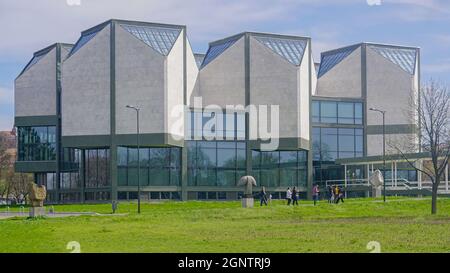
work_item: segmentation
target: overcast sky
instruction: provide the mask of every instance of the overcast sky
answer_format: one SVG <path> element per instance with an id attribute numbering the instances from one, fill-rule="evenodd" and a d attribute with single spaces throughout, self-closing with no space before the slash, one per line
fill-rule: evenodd
<path id="1" fill-rule="evenodd" d="M 433 78 L 450 84 L 450 0 L 382 0 L 380 5 L 372 5 L 380 0 L 191 0 L 165 0 L 161 1 L 149 0 L 0 0 L 0 92 L 0 130 L 10 130 L 13 125 L 13 95 L 14 79 L 31 58 L 33 52 L 56 42 L 76 43 L 81 31 L 111 18 L 178 24 L 186 25 L 189 39 L 195 52 L 206 52 L 208 42 L 243 31 L 258 31 L 307 36 L 312 37 L 315 60 L 319 61 L 320 52 L 349 44 L 361 42 L 375 42 L 416 46 L 422 47 L 422 80 Z"/>

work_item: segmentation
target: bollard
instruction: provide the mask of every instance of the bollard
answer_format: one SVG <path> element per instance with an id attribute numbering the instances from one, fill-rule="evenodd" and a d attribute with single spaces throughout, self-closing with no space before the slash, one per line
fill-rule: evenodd
<path id="1" fill-rule="evenodd" d="M 112 213 L 114 214 L 116 211 L 118 207 L 118 202 L 114 200 L 112 202 Z"/>

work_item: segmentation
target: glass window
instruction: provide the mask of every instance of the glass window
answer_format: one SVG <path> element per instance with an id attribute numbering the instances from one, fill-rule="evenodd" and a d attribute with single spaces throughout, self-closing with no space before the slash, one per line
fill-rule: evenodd
<path id="1" fill-rule="evenodd" d="M 56 130 L 55 126 L 37 126 L 35 127 L 18 127 L 18 161 L 51 161 L 56 160 Z"/>
<path id="2" fill-rule="evenodd" d="M 321 150 L 324 151 L 337 151 L 337 129 L 335 128 L 322 128 L 321 131 Z"/>
<path id="3" fill-rule="evenodd" d="M 355 124 L 359 125 L 363 125 L 363 107 L 361 102 L 348 102 L 326 101 L 312 101 L 312 121 L 315 123 Z"/>
<path id="4" fill-rule="evenodd" d="M 284 169 L 280 169 L 280 186 L 293 186 L 297 185 L 297 169 L 295 168 L 286 168 Z"/>
<path id="5" fill-rule="evenodd" d="M 170 185 L 170 171 L 169 169 L 161 168 L 151 168 L 150 171 L 150 185 L 155 186 L 163 186 Z"/>
<path id="6" fill-rule="evenodd" d="M 224 134 L 226 139 L 234 139 L 235 137 L 235 128 L 236 124 L 235 119 L 235 114 L 233 113 L 231 114 L 225 114 L 224 116 L 225 130 Z"/>
<path id="7" fill-rule="evenodd" d="M 165 186 L 172 185 L 180 185 L 180 164 L 181 149 L 176 147 L 166 147 L 164 148 L 140 148 L 140 175 L 139 179 L 141 185 Z M 119 158 L 121 158 L 118 162 L 119 169 L 118 180 L 119 185 L 123 186 L 127 185 L 132 186 L 137 186 L 137 148 L 131 147 L 118 147 Z M 193 148 L 195 153 L 195 147 L 188 147 L 188 149 Z M 128 154 L 127 158 L 124 156 Z M 192 168 L 189 165 L 188 168 Z"/>
<path id="8" fill-rule="evenodd" d="M 320 102 L 318 101 L 313 101 L 312 104 L 312 121 L 317 123 L 320 122 Z"/>
<path id="9" fill-rule="evenodd" d="M 217 152 L 217 167 L 222 168 L 231 168 L 235 169 L 236 165 L 236 150 L 234 149 L 218 149 Z"/>
<path id="10" fill-rule="evenodd" d="M 261 186 L 271 187 L 275 187 L 278 186 L 279 176 L 279 172 L 278 168 L 273 168 L 275 169 L 261 169 L 260 176 Z"/>
<path id="11" fill-rule="evenodd" d="M 227 113 L 207 111 L 200 111 L 191 109 L 186 113 L 187 119 L 186 117 L 185 129 L 188 140 L 190 135 L 195 136 L 195 140 L 201 140 L 204 136 L 209 139 L 220 140 L 224 139 L 229 140 L 241 139 L 245 138 L 245 113 Z"/>
<path id="12" fill-rule="evenodd" d="M 217 165 L 217 161 L 216 152 L 217 152 L 216 148 L 206 148 L 199 146 L 197 152 L 197 163 L 199 168 L 213 168 Z"/>
<path id="13" fill-rule="evenodd" d="M 279 162 L 279 153 L 278 151 L 274 151 L 272 152 L 261 152 L 261 167 L 264 168 L 270 168 L 278 166 Z"/>
<path id="14" fill-rule="evenodd" d="M 354 124 L 354 103 L 348 102 L 339 102 L 338 105 L 338 123 L 343 124 Z"/>
<path id="15" fill-rule="evenodd" d="M 364 148 L 363 137 L 363 129 L 343 128 L 317 128 L 313 128 L 313 150 L 314 154 L 313 160 L 318 161 L 332 161 L 338 158 L 359 157 L 363 155 Z"/>
<path id="16" fill-rule="evenodd" d="M 281 164 L 288 163 L 296 163 L 297 161 L 297 151 L 280 151 L 280 162 Z"/>
<path id="17" fill-rule="evenodd" d="M 245 170 L 246 166 L 245 155 L 245 142 L 225 141 L 218 142 L 214 141 L 191 141 L 187 143 L 188 151 L 188 177 L 188 185 L 193 186 L 235 186 L 236 180 L 237 170 Z"/>
<path id="18" fill-rule="evenodd" d="M 234 170 L 217 170 L 217 186 L 230 186 L 232 187 L 236 185 L 237 178 L 236 177 L 236 171 Z"/>
<path id="19" fill-rule="evenodd" d="M 298 186 L 306 180 L 301 177 L 299 173 L 307 170 L 307 151 L 282 151 L 268 152 L 252 151 L 253 157 L 253 176 L 257 179 L 257 183 L 263 186 L 277 187 L 282 186 Z M 257 162 L 262 161 L 261 165 Z"/>
<path id="20" fill-rule="evenodd" d="M 127 166 L 127 151 L 128 151 L 126 147 L 118 147 L 118 165 L 121 166 Z"/>
<path id="21" fill-rule="evenodd" d="M 320 109 L 321 117 L 321 122 L 324 123 L 336 123 L 337 121 L 337 115 L 336 110 L 337 112 L 336 106 L 336 102 L 333 102 L 323 101 L 322 100 Z"/>
<path id="22" fill-rule="evenodd" d="M 363 136 L 361 135 L 355 135 L 355 151 L 357 152 L 361 152 L 361 154 L 364 150 L 363 140 Z"/>
<path id="23" fill-rule="evenodd" d="M 197 180 L 198 186 L 216 186 L 217 184 L 216 174 L 216 170 L 214 169 L 199 169 L 198 172 Z"/>
<path id="24" fill-rule="evenodd" d="M 245 113 L 236 113 L 236 127 L 237 139 L 244 139 L 245 137 Z"/>
<path id="25" fill-rule="evenodd" d="M 121 186 L 127 186 L 127 168 L 125 167 L 119 167 L 118 170 L 118 185 Z"/>
<path id="26" fill-rule="evenodd" d="M 339 129 L 339 151 L 350 152 L 354 152 L 355 148 L 355 142 L 354 129 Z"/>
<path id="27" fill-rule="evenodd" d="M 363 122 L 363 116 L 362 103 L 355 103 L 355 124 L 362 124 Z"/>
<path id="28" fill-rule="evenodd" d="M 108 187 L 110 186 L 109 173 L 110 168 L 109 167 L 109 149 L 90 149 L 88 150 L 84 150 L 85 154 L 85 163 L 86 185 L 87 188 L 95 188 Z"/>
<path id="29" fill-rule="evenodd" d="M 238 148 L 236 152 L 236 167 L 239 169 L 245 169 L 246 167 L 246 151 L 245 146 L 244 144 L 244 148 Z"/>

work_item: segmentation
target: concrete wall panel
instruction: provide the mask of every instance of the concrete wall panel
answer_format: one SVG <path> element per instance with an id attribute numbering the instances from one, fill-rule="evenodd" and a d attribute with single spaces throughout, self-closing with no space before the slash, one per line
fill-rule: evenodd
<path id="1" fill-rule="evenodd" d="M 299 92 L 299 68 L 293 65 L 283 58 L 253 38 L 250 38 L 250 103 L 254 105 L 279 105 L 280 114 L 279 133 L 281 138 L 298 137 L 299 133 L 299 104 L 301 99 Z"/>
<path id="2" fill-rule="evenodd" d="M 197 86 L 199 71 L 198 66 L 197 66 L 193 52 L 190 44 L 189 41 L 186 41 L 187 45 L 186 52 L 186 58 L 187 66 L 186 64 L 187 74 L 187 104 L 191 106 L 191 100 L 193 100 L 193 96 L 198 93 L 198 84 Z M 195 91 L 196 86 L 197 87 L 197 91 Z"/>
<path id="3" fill-rule="evenodd" d="M 15 116 L 37 116 L 56 115 L 56 48 L 54 48 L 15 80 Z"/>
<path id="4" fill-rule="evenodd" d="M 62 88 L 62 136 L 89 135 L 102 135 L 110 133 L 110 26 L 108 25 L 98 33 L 87 43 L 71 56 L 63 63 Z"/>
<path id="5" fill-rule="evenodd" d="M 411 101 L 414 95 L 414 83 L 413 77 L 398 66 L 371 49 L 367 47 L 367 108 L 377 108 L 387 111 L 386 116 L 386 124 L 414 124 L 414 121 L 411 110 Z M 381 114 L 372 111 L 367 112 L 368 125 L 381 125 Z"/>
<path id="6" fill-rule="evenodd" d="M 361 48 L 357 48 L 355 51 L 318 79 L 316 96 L 332 97 L 357 98 L 361 98 L 362 94 L 361 85 Z"/>
<path id="7" fill-rule="evenodd" d="M 165 57 L 138 39 L 118 25 L 116 28 L 116 134 L 135 134 L 136 130 L 136 115 L 134 111 L 125 107 L 128 104 L 140 106 L 140 133 L 163 133 L 165 125 Z"/>
<path id="8" fill-rule="evenodd" d="M 309 58 L 309 46 L 309 42 L 305 50 L 305 54 L 299 69 L 299 84 L 300 88 L 298 90 L 299 94 L 298 95 L 299 102 L 298 103 L 299 107 L 298 112 L 298 120 L 299 128 L 298 136 L 304 139 L 309 140 L 310 130 L 310 124 L 309 120 L 310 114 L 310 105 L 309 101 L 310 93 L 309 86 L 310 88 L 310 80 L 311 67 L 313 70 L 314 63 L 312 62 L 312 58 Z M 310 60 L 312 64 L 310 67 Z M 313 76 L 311 78 L 315 78 Z"/>
<path id="9" fill-rule="evenodd" d="M 202 96 L 203 100 L 203 106 L 211 104 L 215 104 L 224 107 L 227 105 L 245 105 L 245 59 L 244 55 L 245 51 L 245 38 L 241 38 L 207 65 L 200 70 L 199 75 L 199 81 L 198 85 L 199 90 L 198 95 Z"/>
<path id="10" fill-rule="evenodd" d="M 177 137 L 184 137 L 184 126 L 181 129 L 177 126 L 181 121 L 183 126 L 184 124 L 184 112 L 179 113 L 177 109 L 181 109 L 184 104 L 184 85 L 183 58 L 184 54 L 183 45 L 183 32 L 181 32 L 171 51 L 167 57 L 167 83 L 165 101 L 166 116 L 165 121 L 166 132 Z M 182 114 L 181 120 L 178 114 Z"/>

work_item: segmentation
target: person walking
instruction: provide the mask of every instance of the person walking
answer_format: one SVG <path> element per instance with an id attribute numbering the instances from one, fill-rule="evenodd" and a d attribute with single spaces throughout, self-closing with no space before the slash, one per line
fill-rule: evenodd
<path id="1" fill-rule="evenodd" d="M 286 193 L 287 205 L 289 206 L 291 204 L 292 198 L 292 193 L 290 187 L 288 187 Z"/>
<path id="2" fill-rule="evenodd" d="M 333 190 L 333 202 L 336 203 L 337 203 L 338 199 L 339 191 L 339 187 L 336 185 L 334 185 Z"/>
<path id="3" fill-rule="evenodd" d="M 312 190 L 312 194 L 314 205 L 315 207 L 316 203 L 317 201 L 318 203 L 319 195 L 320 191 L 319 188 L 317 184 L 315 184 Z"/>
<path id="4" fill-rule="evenodd" d="M 267 202 L 267 195 L 265 189 L 265 187 L 263 186 L 260 193 L 260 206 L 264 205 L 263 204 L 263 202 L 266 206 L 268 205 Z"/>
<path id="5" fill-rule="evenodd" d="M 337 188 L 336 193 L 337 191 L 336 196 L 336 204 L 340 203 L 339 202 L 340 200 L 343 204 L 344 202 L 344 194 L 343 190 L 339 187 L 335 187 Z"/>
<path id="6" fill-rule="evenodd" d="M 292 194 L 292 205 L 298 205 L 298 200 L 296 187 L 293 187 Z"/>
<path id="7" fill-rule="evenodd" d="M 333 187 L 329 185 L 327 187 L 327 195 L 328 203 L 332 203 L 333 201 Z"/>

